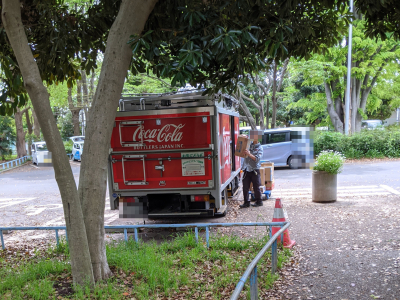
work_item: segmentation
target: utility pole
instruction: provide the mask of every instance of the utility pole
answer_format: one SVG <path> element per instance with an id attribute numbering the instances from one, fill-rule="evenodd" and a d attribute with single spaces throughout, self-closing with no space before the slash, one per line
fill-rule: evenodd
<path id="1" fill-rule="evenodd" d="M 349 135 L 350 115 L 350 99 L 351 77 L 351 73 L 352 51 L 352 23 L 350 23 L 349 28 L 348 49 L 348 55 L 347 62 L 348 60 L 347 69 L 347 84 L 346 88 L 345 107 L 345 135 Z M 353 13 L 353 0 L 350 0 L 350 12 Z"/>

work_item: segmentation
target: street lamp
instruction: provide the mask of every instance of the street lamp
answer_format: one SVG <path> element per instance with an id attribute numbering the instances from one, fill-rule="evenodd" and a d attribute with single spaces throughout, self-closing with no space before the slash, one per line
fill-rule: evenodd
<path id="1" fill-rule="evenodd" d="M 351 72 L 352 50 L 352 23 L 350 23 L 349 28 L 348 50 L 348 56 L 347 61 L 348 59 L 347 70 L 347 83 L 346 88 L 345 107 L 345 135 L 349 135 L 350 111 L 350 99 L 351 77 Z M 353 13 L 353 0 L 350 0 L 350 12 Z"/>

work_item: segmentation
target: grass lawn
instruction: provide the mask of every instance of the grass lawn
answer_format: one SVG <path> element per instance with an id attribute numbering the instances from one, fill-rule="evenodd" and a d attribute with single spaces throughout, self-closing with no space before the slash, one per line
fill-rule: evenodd
<path id="1" fill-rule="evenodd" d="M 145 299 L 229 299 L 231 294 L 240 278 L 250 262 L 267 242 L 268 237 L 248 239 L 241 239 L 235 236 L 211 237 L 209 250 L 203 241 L 196 245 L 194 233 L 186 233 L 180 235 L 171 241 L 166 241 L 158 244 L 154 242 L 136 244 L 134 240 L 113 242 L 107 245 L 107 255 L 109 264 L 114 274 L 109 280 L 98 284 L 92 289 L 85 287 L 73 288 L 67 244 L 61 242 L 59 247 L 49 246 L 46 250 L 32 251 L 11 249 L 0 252 L 0 299 Z M 259 295 L 271 286 L 278 276 L 270 274 L 270 250 L 258 264 L 258 277 Z M 278 257 L 278 269 L 292 256 L 289 249 L 280 249 Z M 248 281 L 241 295 L 243 299 L 250 299 Z"/>

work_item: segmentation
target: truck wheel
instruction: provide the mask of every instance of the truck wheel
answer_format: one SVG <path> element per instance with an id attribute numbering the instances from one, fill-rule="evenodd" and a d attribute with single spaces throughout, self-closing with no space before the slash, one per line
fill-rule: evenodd
<path id="1" fill-rule="evenodd" d="M 227 209 L 222 213 L 215 213 L 215 215 L 214 215 L 216 218 L 225 217 L 227 213 Z"/>

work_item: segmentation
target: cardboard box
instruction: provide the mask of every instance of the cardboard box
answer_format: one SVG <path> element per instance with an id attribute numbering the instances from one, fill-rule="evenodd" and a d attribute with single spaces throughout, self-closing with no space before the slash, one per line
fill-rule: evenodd
<path id="1" fill-rule="evenodd" d="M 266 190 L 265 186 L 262 184 L 259 188 L 261 193 L 264 193 Z M 253 192 L 254 192 L 253 185 L 254 184 L 250 183 L 250 191 Z"/>
<path id="2" fill-rule="evenodd" d="M 268 190 L 273 190 L 274 188 L 274 181 L 267 181 L 265 185 L 265 189 Z"/>
<path id="3" fill-rule="evenodd" d="M 260 170 L 261 185 L 263 186 L 264 185 L 266 180 L 265 175 L 265 170 L 262 166 L 260 169 Z"/>
<path id="4" fill-rule="evenodd" d="M 272 162 L 262 162 L 261 165 L 261 167 L 270 167 L 270 166 L 274 167 L 274 163 Z"/>
<path id="5" fill-rule="evenodd" d="M 246 157 L 244 153 L 245 150 L 249 150 L 250 146 L 250 140 L 244 135 L 239 135 L 237 140 L 235 152 L 235 155 L 241 157 Z"/>
<path id="6" fill-rule="evenodd" d="M 270 167 L 265 167 L 263 168 L 264 172 L 264 175 L 265 181 L 273 181 L 274 179 L 274 167 L 272 166 L 268 166 Z"/>

